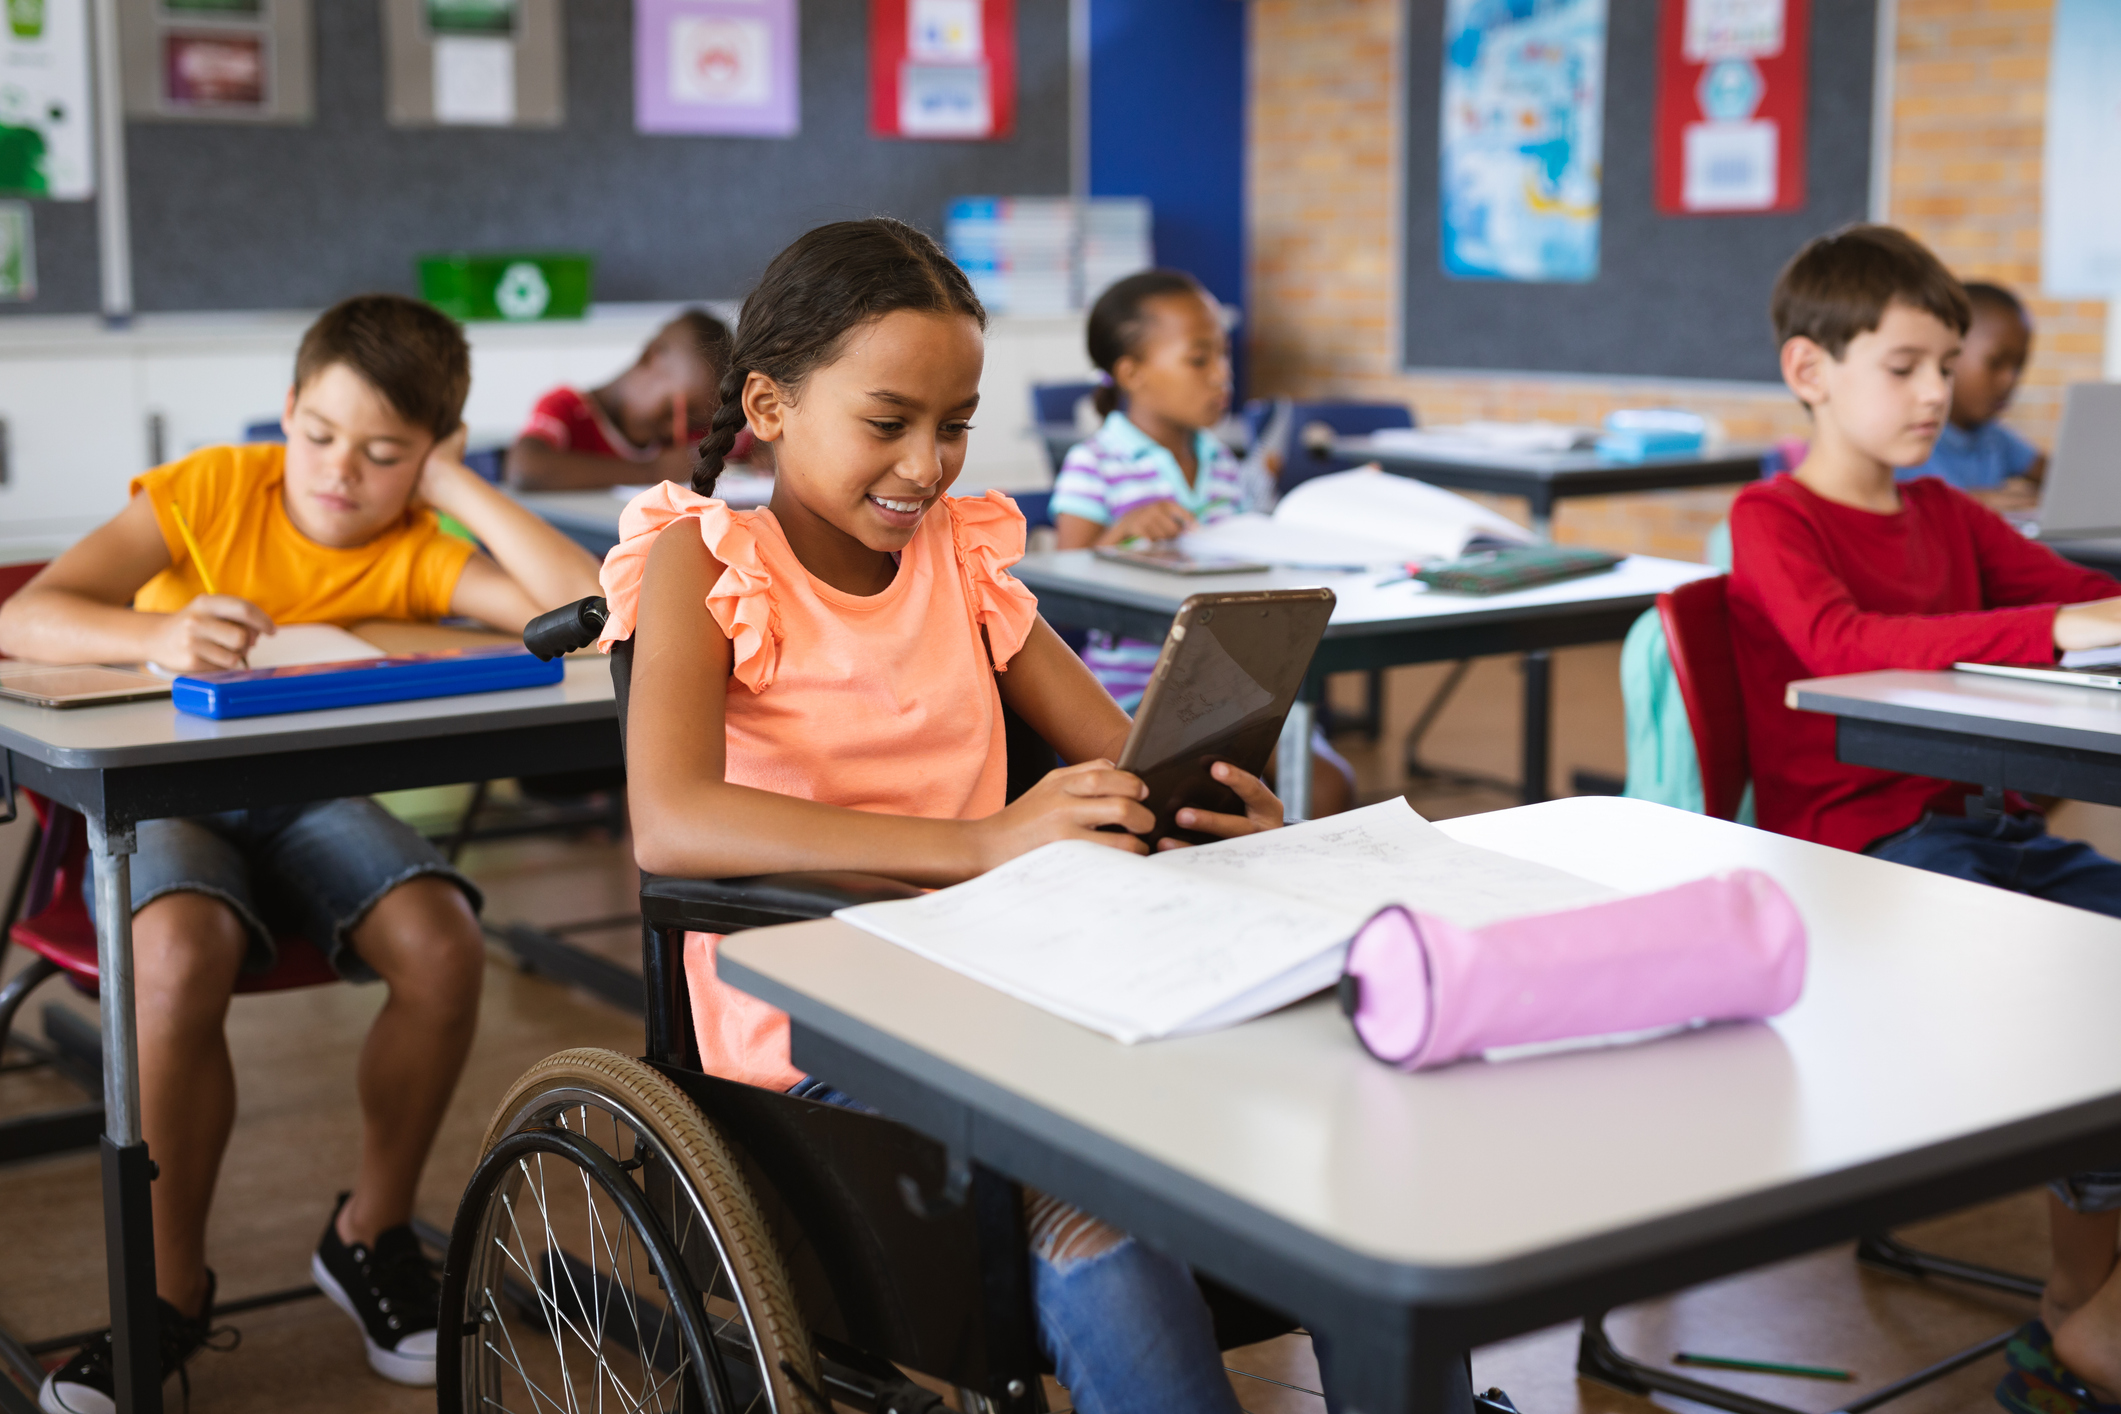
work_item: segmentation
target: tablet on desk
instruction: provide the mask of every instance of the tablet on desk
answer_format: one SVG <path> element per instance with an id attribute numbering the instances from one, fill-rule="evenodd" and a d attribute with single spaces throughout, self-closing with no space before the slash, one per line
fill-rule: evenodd
<path id="1" fill-rule="evenodd" d="M 1212 778 L 1212 765 L 1225 761 L 1256 776 L 1263 772 L 1331 616 L 1336 596 L 1325 588 L 1196 594 L 1186 599 L 1175 617 L 1117 765 L 1143 778 L 1156 819 L 1149 840 L 1170 836 L 1202 843 L 1211 837 L 1177 829 L 1173 819 L 1180 808 L 1193 807 L 1224 813 L 1243 813 L 1235 791 Z"/>
<path id="2" fill-rule="evenodd" d="M 64 708 L 124 702 L 169 695 L 170 682 L 151 673 L 133 668 L 92 665 L 56 665 L 12 660 L 0 661 L 0 697 L 49 708 Z"/>
<path id="3" fill-rule="evenodd" d="M 2058 683 L 2081 687 L 2121 690 L 2121 659 L 2104 662 L 2072 664 L 2069 660 L 2075 655 L 2065 653 L 2063 662 L 2056 665 L 2011 665 L 1955 662 L 1953 666 L 1956 670 L 1987 675 Z"/>
<path id="4" fill-rule="evenodd" d="M 1273 568 L 1267 562 L 1236 557 L 1190 553 L 1170 544 L 1100 546 L 1093 549 L 1094 556 L 1102 560 L 1188 576 L 1263 572 Z"/>

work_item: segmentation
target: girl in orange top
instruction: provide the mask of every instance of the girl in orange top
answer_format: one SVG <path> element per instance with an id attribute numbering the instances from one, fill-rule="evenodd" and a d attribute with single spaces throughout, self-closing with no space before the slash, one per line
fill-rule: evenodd
<path id="1" fill-rule="evenodd" d="M 653 873 L 713 878 L 798 870 L 856 870 L 939 886 L 960 881 L 1053 840 L 1073 839 L 1145 853 L 1134 833 L 1154 826 L 1141 780 L 1112 766 L 1130 723 L 1006 570 L 1024 551 L 1025 521 L 1005 496 L 950 500 L 978 395 L 985 315 L 964 275 L 925 234 L 881 217 L 813 229 L 777 257 L 746 304 L 719 408 L 688 490 L 665 484 L 633 501 L 603 572 L 611 641 L 634 638 L 629 740 L 631 803 L 638 863 Z M 1205 1306 L 1185 1268 L 1063 1204 L 1028 1194 L 1041 1336 L 1079 1410 L 1235 1410 Z M 714 979 L 711 937 L 693 936 L 686 955 L 702 1058 L 713 1073 L 781 1089 L 814 1086 L 789 1063 L 786 1017 Z M 768 508 L 739 513 L 709 498 L 727 452 L 742 426 L 776 449 L 777 483 Z M 1071 762 L 1005 806 L 1004 701 Z M 1181 811 L 1181 826 L 1228 837 L 1280 824 L 1281 806 L 1259 781 L 1224 765 L 1216 772 L 1247 804 L 1244 817 Z"/>

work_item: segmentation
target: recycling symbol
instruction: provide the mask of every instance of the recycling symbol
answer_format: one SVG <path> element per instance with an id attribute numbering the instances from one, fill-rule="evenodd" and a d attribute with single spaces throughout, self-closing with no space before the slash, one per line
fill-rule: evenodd
<path id="1" fill-rule="evenodd" d="M 533 261 L 517 261 L 505 268 L 495 288 L 494 301 L 499 311 L 505 318 L 517 320 L 537 319 L 547 309 L 551 296 L 551 289 L 542 271 Z"/>

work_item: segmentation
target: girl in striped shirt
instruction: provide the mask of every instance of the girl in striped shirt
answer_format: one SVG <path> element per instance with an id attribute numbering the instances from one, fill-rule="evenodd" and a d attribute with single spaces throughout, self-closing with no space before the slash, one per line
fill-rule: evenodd
<path id="1" fill-rule="evenodd" d="M 1228 414 L 1232 390 L 1232 369 L 1221 309 L 1192 276 L 1178 270 L 1154 269 L 1119 280 L 1096 301 L 1088 319 L 1087 350 L 1101 374 L 1094 404 L 1105 419 L 1096 433 L 1070 450 L 1056 479 L 1051 505 L 1061 550 L 1175 538 L 1192 528 L 1250 509 L 1238 461 L 1209 430 Z M 1086 664 L 1123 709 L 1131 713 L 1140 701 L 1158 659 L 1159 645 L 1093 630 L 1083 654 Z M 1312 817 L 1346 809 L 1353 799 L 1352 772 L 1320 736 L 1314 738 Z"/>

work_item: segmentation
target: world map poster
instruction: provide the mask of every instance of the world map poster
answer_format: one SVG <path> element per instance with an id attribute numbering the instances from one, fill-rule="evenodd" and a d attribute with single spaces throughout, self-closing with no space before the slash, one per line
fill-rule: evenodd
<path id="1" fill-rule="evenodd" d="M 1606 0 L 1448 0 L 1445 17 L 1440 153 L 1441 264 L 1454 278 L 1578 283 L 1595 279 L 1599 269 Z"/>

